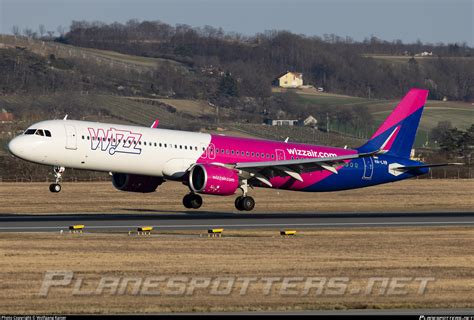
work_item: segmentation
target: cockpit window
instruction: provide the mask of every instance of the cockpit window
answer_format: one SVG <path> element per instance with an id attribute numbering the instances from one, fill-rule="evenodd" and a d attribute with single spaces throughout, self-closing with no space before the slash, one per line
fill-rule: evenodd
<path id="1" fill-rule="evenodd" d="M 29 129 L 24 132 L 24 135 L 32 135 L 37 134 L 35 135 L 50 137 L 52 136 L 50 131 L 49 130 L 37 129 Z"/>

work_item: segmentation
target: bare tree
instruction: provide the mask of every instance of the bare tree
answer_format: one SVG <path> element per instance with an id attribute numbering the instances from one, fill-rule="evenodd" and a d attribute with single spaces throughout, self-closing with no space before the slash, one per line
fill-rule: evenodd
<path id="1" fill-rule="evenodd" d="M 42 24 L 40 24 L 38 29 L 39 31 L 40 36 L 41 38 L 45 35 L 46 31 L 46 29 L 44 25 Z"/>
<path id="2" fill-rule="evenodd" d="M 15 26 L 12 26 L 12 34 L 16 37 L 20 35 L 21 34 L 20 29 L 17 25 L 13 25 Z"/>
<path id="3" fill-rule="evenodd" d="M 30 28 L 25 28 L 23 31 L 23 33 L 26 37 L 30 39 L 35 37 L 35 32 Z"/>
<path id="4" fill-rule="evenodd" d="M 60 36 L 64 36 L 64 35 L 66 32 L 66 28 L 61 25 L 60 24 L 57 28 L 57 30 Z"/>

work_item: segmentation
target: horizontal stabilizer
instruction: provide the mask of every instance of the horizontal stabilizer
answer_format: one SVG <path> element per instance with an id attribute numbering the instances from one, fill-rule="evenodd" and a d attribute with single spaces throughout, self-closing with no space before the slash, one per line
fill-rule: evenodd
<path id="1" fill-rule="evenodd" d="M 417 169 L 435 167 L 447 166 L 458 165 L 464 165 L 464 163 L 441 163 L 439 164 L 427 164 L 417 165 L 407 166 L 403 166 L 392 168 L 393 170 L 404 171 L 412 170 Z"/>

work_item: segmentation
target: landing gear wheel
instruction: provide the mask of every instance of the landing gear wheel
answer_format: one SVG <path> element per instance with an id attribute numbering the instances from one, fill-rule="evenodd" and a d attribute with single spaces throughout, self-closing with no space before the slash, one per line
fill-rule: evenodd
<path id="1" fill-rule="evenodd" d="M 188 194 L 184 196 L 182 202 L 185 208 L 191 209 L 192 208 L 191 205 L 190 198 L 191 194 Z"/>
<path id="2" fill-rule="evenodd" d="M 202 197 L 196 194 L 191 194 L 188 194 L 183 197 L 183 204 L 186 208 L 191 209 L 197 209 L 201 207 L 203 202 Z"/>
<path id="3" fill-rule="evenodd" d="M 236 198 L 235 201 L 235 206 L 237 210 L 242 211 L 243 209 L 241 203 L 241 199 L 242 201 L 243 196 L 240 196 Z"/>
<path id="4" fill-rule="evenodd" d="M 255 206 L 255 201 L 252 197 L 248 196 L 244 196 L 240 201 L 241 207 L 242 205 L 243 210 L 247 211 L 251 211 Z"/>
<path id="5" fill-rule="evenodd" d="M 50 192 L 55 193 L 57 193 L 61 191 L 61 185 L 59 184 L 62 178 L 62 174 L 64 173 L 65 169 L 64 167 L 53 166 L 53 170 L 55 178 L 55 183 L 51 184 L 49 187 Z"/>
<path id="6" fill-rule="evenodd" d="M 53 193 L 57 193 L 61 191 L 61 185 L 56 183 L 55 184 L 51 184 L 49 187 L 49 190 Z"/>

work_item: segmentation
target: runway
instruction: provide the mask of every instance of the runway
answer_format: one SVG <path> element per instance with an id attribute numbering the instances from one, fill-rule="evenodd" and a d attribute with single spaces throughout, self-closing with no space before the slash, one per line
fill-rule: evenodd
<path id="1" fill-rule="evenodd" d="M 202 230 L 219 227 L 229 229 L 250 229 L 254 228 L 271 229 L 296 228 L 300 229 L 367 227 L 464 226 L 474 226 L 474 212 L 446 212 L 424 213 L 254 213 L 234 213 L 190 211 L 186 212 L 166 212 L 127 214 L 114 213 L 60 214 L 36 215 L 32 214 L 0 215 L 0 232 L 25 232 L 56 231 L 67 229 L 70 225 L 79 224 L 85 225 L 85 230 L 92 231 L 112 231 L 136 228 L 142 226 L 152 226 L 157 230 Z"/>

